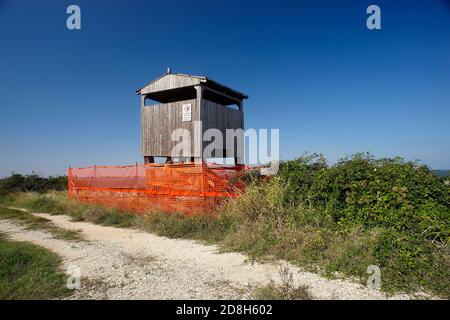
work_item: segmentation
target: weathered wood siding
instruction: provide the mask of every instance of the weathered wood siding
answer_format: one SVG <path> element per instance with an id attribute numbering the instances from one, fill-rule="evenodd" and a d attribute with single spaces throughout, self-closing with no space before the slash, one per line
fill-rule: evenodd
<path id="1" fill-rule="evenodd" d="M 219 104 L 203 99 L 202 98 L 201 107 L 201 116 L 203 132 L 211 128 L 215 128 L 221 131 L 223 136 L 223 144 L 225 149 L 227 141 L 226 140 L 226 129 L 236 129 L 243 128 L 243 118 L 241 110 L 236 110 L 223 105 Z M 224 156 L 233 157 L 237 155 L 237 145 L 235 141 L 234 154 L 232 155 L 230 154 L 226 155 L 224 150 Z M 211 142 L 209 141 L 203 141 L 203 149 Z"/>
<path id="2" fill-rule="evenodd" d="M 200 79 L 194 77 L 190 77 L 173 74 L 168 74 L 158 79 L 153 82 L 142 88 L 140 94 L 146 94 L 178 88 L 190 86 L 194 86 L 200 84 Z"/>
<path id="3" fill-rule="evenodd" d="M 179 143 L 175 141 L 171 141 L 171 135 L 174 130 L 180 128 L 187 129 L 191 135 L 191 141 L 192 153 L 194 150 L 194 121 L 200 121 L 200 108 L 197 106 L 196 99 L 184 101 L 153 105 L 154 106 L 141 106 L 141 152 L 143 156 L 157 156 L 170 157 L 172 149 Z M 182 104 L 190 103 L 192 106 L 192 122 L 182 122 Z M 191 154 L 197 157 L 202 156 L 199 154 Z"/>

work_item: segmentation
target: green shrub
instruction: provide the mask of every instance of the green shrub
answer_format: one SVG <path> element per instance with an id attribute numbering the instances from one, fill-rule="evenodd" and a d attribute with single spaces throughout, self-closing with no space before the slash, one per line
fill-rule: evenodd
<path id="1" fill-rule="evenodd" d="M 34 173 L 30 175 L 12 174 L 11 176 L 1 179 L 0 180 L 0 195 L 5 195 L 13 193 L 24 192 L 35 192 L 44 193 L 53 190 L 66 190 L 68 182 L 67 180 L 67 176 L 51 176 L 46 178 Z"/>
<path id="2" fill-rule="evenodd" d="M 359 154 L 340 160 L 333 166 L 328 166 L 322 155 L 312 154 L 281 163 L 279 173 L 269 181 L 253 181 L 242 196 L 224 206 L 222 214 L 232 217 L 238 227 L 225 238 L 225 244 L 234 250 L 244 251 L 256 258 L 271 256 L 293 261 L 306 268 L 323 271 L 329 274 L 337 272 L 358 277 L 363 283 L 367 276 L 366 270 L 369 265 L 378 265 L 382 272 L 382 289 L 389 291 L 405 290 L 410 292 L 429 290 L 446 297 L 450 297 L 450 263 L 448 242 L 450 238 L 450 185 L 427 167 L 398 158 L 390 159 L 375 159 L 369 154 Z"/>
<path id="3" fill-rule="evenodd" d="M 450 232 L 449 226 L 450 212 L 450 187 L 431 170 L 425 166 L 410 162 L 405 162 L 402 158 L 386 159 L 375 159 L 369 154 L 358 154 L 350 158 L 341 159 L 338 163 L 330 167 L 326 166 L 323 157 L 315 155 L 303 157 L 296 160 L 286 162 L 282 164 L 278 176 L 287 186 L 284 196 L 284 205 L 303 205 L 322 210 L 323 214 L 333 217 L 334 222 L 346 225 L 359 224 L 368 227 L 382 227 L 394 228 L 399 231 L 415 233 L 434 241 L 444 242 L 449 240 Z"/>

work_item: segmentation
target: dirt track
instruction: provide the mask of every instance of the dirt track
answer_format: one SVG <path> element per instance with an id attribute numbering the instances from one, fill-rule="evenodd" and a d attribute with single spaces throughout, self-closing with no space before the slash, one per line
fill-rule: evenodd
<path id="1" fill-rule="evenodd" d="M 72 222 L 68 216 L 32 213 L 50 220 L 57 226 L 72 230 L 80 230 L 85 241 L 69 241 L 57 239 L 44 232 L 26 229 L 15 221 L 9 220 L 0 220 L 0 231 L 7 233 L 12 239 L 29 241 L 47 248 L 63 257 L 64 271 L 70 265 L 78 267 L 81 273 L 81 289 L 75 290 L 72 298 L 81 299 L 234 299 L 251 298 L 254 287 L 265 284 L 272 280 L 280 283 L 280 265 L 255 263 L 248 262 L 244 255 L 236 253 L 219 253 L 216 246 L 204 245 L 194 241 L 170 239 L 135 230 L 101 226 L 84 222 Z M 281 262 L 288 267 L 293 274 L 295 283 L 308 285 L 314 298 L 323 299 L 387 299 L 384 294 L 349 281 L 325 279 L 316 274 L 302 271 L 291 265 Z M 394 298 L 408 298 L 408 296 L 395 296 Z"/>

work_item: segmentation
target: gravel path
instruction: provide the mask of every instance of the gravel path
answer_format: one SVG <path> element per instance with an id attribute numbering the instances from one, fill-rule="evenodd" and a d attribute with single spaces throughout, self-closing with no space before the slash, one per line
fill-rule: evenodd
<path id="1" fill-rule="evenodd" d="M 313 297 L 317 299 L 387 299 L 383 293 L 346 280 L 330 280 L 313 273 L 301 271 L 296 267 L 283 262 L 279 264 L 265 264 L 248 262 L 246 256 L 238 253 L 219 253 L 218 247 L 211 245 L 205 245 L 194 241 L 171 239 L 132 229 L 107 227 L 84 222 L 74 222 L 67 216 L 32 213 L 50 220 L 59 227 L 72 230 L 79 230 L 86 241 L 68 241 L 54 238 L 50 235 L 41 231 L 29 230 L 12 220 L 0 220 L 0 231 L 7 233 L 14 240 L 29 241 L 49 249 L 63 257 L 63 267 L 65 271 L 70 265 L 78 267 L 81 273 L 81 289 L 75 290 L 72 298 L 79 299 L 234 299 L 251 298 L 253 287 L 266 284 L 271 280 L 280 283 L 280 264 L 289 268 L 294 277 L 294 283 L 308 285 Z M 389 298 L 400 299 L 410 298 L 405 295 L 399 295 Z"/>

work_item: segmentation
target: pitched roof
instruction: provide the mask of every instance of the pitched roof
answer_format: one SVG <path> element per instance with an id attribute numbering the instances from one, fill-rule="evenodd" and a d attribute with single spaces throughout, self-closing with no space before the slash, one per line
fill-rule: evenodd
<path id="1" fill-rule="evenodd" d="M 243 100 L 249 97 L 245 94 L 226 86 L 204 76 L 197 76 L 185 74 L 175 73 L 169 73 L 159 77 L 148 83 L 143 87 L 135 91 L 139 95 L 146 94 L 163 91 L 192 86 L 198 85 L 202 85 L 206 87 L 214 90 L 219 91 L 238 99 Z"/>

